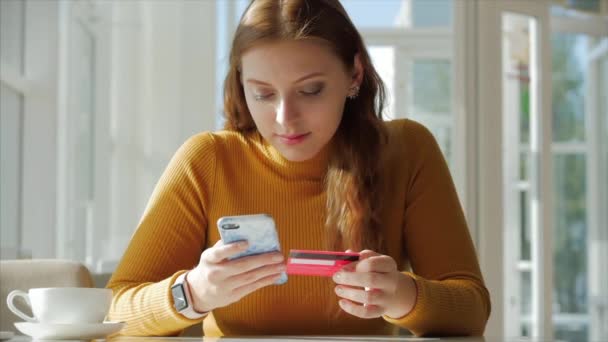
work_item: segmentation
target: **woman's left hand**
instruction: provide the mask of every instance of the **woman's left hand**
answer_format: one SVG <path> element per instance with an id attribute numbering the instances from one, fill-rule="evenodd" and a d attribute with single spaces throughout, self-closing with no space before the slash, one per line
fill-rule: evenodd
<path id="1" fill-rule="evenodd" d="M 400 272 L 394 259 L 390 256 L 382 255 L 370 250 L 365 250 L 360 253 L 360 260 L 346 266 L 340 271 L 333 275 L 333 279 L 336 284 L 335 293 L 341 298 L 339 302 L 340 307 L 348 313 L 361 318 L 376 318 L 385 315 L 392 318 L 400 318 L 409 313 L 415 305 L 417 290 L 414 280 L 409 276 Z"/>

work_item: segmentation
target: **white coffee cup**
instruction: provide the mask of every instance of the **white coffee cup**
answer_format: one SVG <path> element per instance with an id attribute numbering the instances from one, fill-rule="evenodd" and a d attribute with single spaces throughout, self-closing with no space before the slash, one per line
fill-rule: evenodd
<path id="1" fill-rule="evenodd" d="M 15 290 L 9 293 L 7 300 L 8 308 L 16 315 L 26 321 L 36 323 L 68 324 L 91 323 L 102 323 L 104 320 L 110 308 L 112 297 L 112 289 L 90 288 L 58 287 L 56 288 L 36 288 L 30 289 L 27 293 L 20 290 Z M 13 304 L 16 297 L 22 297 L 32 310 L 33 317 L 26 314 L 21 311 Z"/>

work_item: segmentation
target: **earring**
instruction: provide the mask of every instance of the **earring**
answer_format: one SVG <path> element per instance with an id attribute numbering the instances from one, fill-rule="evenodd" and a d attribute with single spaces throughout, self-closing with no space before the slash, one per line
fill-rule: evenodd
<path id="1" fill-rule="evenodd" d="M 358 96 L 360 88 L 358 85 L 357 85 L 350 88 L 350 92 L 348 96 L 347 95 L 348 99 L 352 100 L 356 98 Z"/>

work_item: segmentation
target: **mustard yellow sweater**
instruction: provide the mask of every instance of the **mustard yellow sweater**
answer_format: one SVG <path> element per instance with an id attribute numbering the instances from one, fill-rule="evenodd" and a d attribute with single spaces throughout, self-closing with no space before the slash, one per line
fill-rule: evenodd
<path id="1" fill-rule="evenodd" d="M 388 255 L 393 257 L 404 272 L 411 268 L 418 290 L 415 307 L 403 318 L 359 319 L 340 310 L 332 279 L 319 277 L 291 276 L 285 285 L 266 287 L 229 306 L 215 310 L 203 320 L 205 336 L 311 334 L 316 335 L 393 334 L 399 326 L 419 335 L 459 335 L 482 334 L 490 311 L 490 302 L 462 210 L 448 168 L 434 139 L 427 129 L 411 120 L 398 120 L 386 123 L 390 134 L 387 153 L 382 170 L 387 187 L 382 218 Z M 219 240 L 216 224 L 219 217 L 230 215 L 268 213 L 274 217 L 284 253 L 290 249 L 323 249 L 326 196 L 323 180 L 327 162 L 327 153 L 321 153 L 311 161 L 290 163 L 256 133 L 246 136 L 233 132 L 223 132 L 201 133 L 191 138 L 177 151 L 157 185 L 124 257 L 107 286 L 115 291 L 109 319 L 128 322 L 122 333 L 129 335 L 175 335 L 185 328 L 201 321 L 186 319 L 173 309 L 170 287 L 179 275 L 196 266 L 203 250 Z"/>

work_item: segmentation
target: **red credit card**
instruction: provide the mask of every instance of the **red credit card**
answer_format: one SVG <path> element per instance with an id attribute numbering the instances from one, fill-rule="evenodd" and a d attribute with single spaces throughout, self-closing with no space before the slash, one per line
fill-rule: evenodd
<path id="1" fill-rule="evenodd" d="M 331 277 L 336 272 L 346 265 L 359 260 L 359 253 L 309 250 L 290 250 L 290 253 L 287 264 L 287 274 L 292 275 L 297 275 L 320 276 Z"/>

